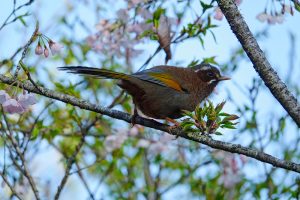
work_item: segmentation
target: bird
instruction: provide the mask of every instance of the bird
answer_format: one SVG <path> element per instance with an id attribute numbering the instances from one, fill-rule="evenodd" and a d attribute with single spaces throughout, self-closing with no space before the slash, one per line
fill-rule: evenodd
<path id="1" fill-rule="evenodd" d="M 135 106 L 134 111 L 134 117 L 138 116 L 138 110 L 148 117 L 156 119 L 164 119 L 172 122 L 176 119 L 181 118 L 184 114 L 183 110 L 193 112 L 198 104 L 209 96 L 220 81 L 229 80 L 231 77 L 222 76 L 218 68 L 208 63 L 203 63 L 187 68 L 182 67 L 162 65 L 157 66 L 131 74 L 127 74 L 113 71 L 101 68 L 78 66 L 69 66 L 59 67 L 59 70 L 63 70 L 71 73 L 91 76 L 97 78 L 118 79 L 117 85 L 131 95 Z"/>

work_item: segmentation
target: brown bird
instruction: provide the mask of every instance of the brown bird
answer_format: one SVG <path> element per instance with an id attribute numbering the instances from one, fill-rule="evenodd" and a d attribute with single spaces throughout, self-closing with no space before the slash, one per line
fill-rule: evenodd
<path id="1" fill-rule="evenodd" d="M 157 119 L 167 119 L 167 120 L 179 118 L 183 115 L 182 110 L 193 111 L 199 103 L 211 94 L 213 90 L 220 81 L 231 79 L 225 76 L 221 76 L 220 71 L 215 67 L 209 64 L 203 63 L 190 68 L 183 68 L 172 66 L 156 66 L 152 68 L 129 75 L 104 69 L 79 66 L 68 66 L 58 68 L 72 73 L 92 76 L 98 78 L 103 78 L 118 79 L 118 86 L 123 89 L 132 96 L 135 106 L 135 115 L 137 115 L 136 106 L 144 115 Z"/>

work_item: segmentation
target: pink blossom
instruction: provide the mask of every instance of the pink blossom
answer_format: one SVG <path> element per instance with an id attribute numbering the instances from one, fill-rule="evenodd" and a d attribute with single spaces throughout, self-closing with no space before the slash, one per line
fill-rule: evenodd
<path id="1" fill-rule="evenodd" d="M 225 188 L 229 189 L 234 188 L 236 184 L 238 184 L 241 180 L 242 178 L 240 173 L 237 173 L 233 171 L 228 168 L 226 168 L 223 173 L 219 180 L 219 183 L 223 184 Z"/>
<path id="2" fill-rule="evenodd" d="M 49 42 L 49 46 L 52 54 L 53 55 L 60 52 L 63 47 L 63 45 L 59 43 L 55 42 L 54 43 L 51 39 Z"/>
<path id="3" fill-rule="evenodd" d="M 272 16 L 270 14 L 267 20 L 268 24 L 272 24 L 272 25 L 277 23 L 277 19 L 276 16 Z"/>
<path id="4" fill-rule="evenodd" d="M 44 52 L 44 56 L 47 58 L 49 55 L 49 51 L 47 47 L 45 47 Z"/>
<path id="5" fill-rule="evenodd" d="M 139 4 L 140 3 L 144 2 L 144 0 L 131 0 L 131 3 L 135 5 Z"/>
<path id="6" fill-rule="evenodd" d="M 5 101 L 2 105 L 5 112 L 7 112 L 11 114 L 16 113 L 20 113 L 18 114 L 25 112 L 24 108 L 22 106 L 17 100 L 13 99 L 8 99 L 10 100 Z"/>
<path id="7" fill-rule="evenodd" d="M 280 14 L 276 14 L 275 16 L 273 15 L 268 14 L 265 12 L 261 12 L 263 13 L 259 13 L 256 17 L 260 22 L 264 22 L 267 21 L 267 23 L 272 25 L 277 23 L 279 24 L 283 23 L 284 19 L 284 15 Z"/>
<path id="8" fill-rule="evenodd" d="M 100 31 L 111 29 L 112 25 L 113 24 L 109 23 L 109 21 L 105 19 L 101 20 L 100 20 L 98 24 L 96 24 L 96 28 L 99 32 Z"/>
<path id="9" fill-rule="evenodd" d="M 130 129 L 129 132 L 129 136 L 137 136 L 139 133 L 139 128 L 137 126 L 139 125 L 136 125 Z"/>
<path id="10" fill-rule="evenodd" d="M 10 99 L 11 97 L 10 98 L 9 94 L 7 94 L 5 90 L 0 90 L 0 104 L 1 104 Z"/>
<path id="11" fill-rule="evenodd" d="M 238 7 L 242 2 L 242 0 L 235 0 L 235 3 Z"/>
<path id="12" fill-rule="evenodd" d="M 127 27 L 128 32 L 135 32 L 133 33 L 139 34 L 143 32 L 144 31 L 141 25 L 141 24 L 136 23 L 134 24 L 129 24 Z"/>
<path id="13" fill-rule="evenodd" d="M 117 12 L 117 14 L 118 18 L 125 22 L 126 21 L 129 19 L 128 10 L 126 9 L 119 9 Z"/>
<path id="14" fill-rule="evenodd" d="M 40 55 L 43 54 L 43 50 L 41 45 L 40 44 L 39 42 L 35 49 L 35 53 L 36 55 Z"/>
<path id="15" fill-rule="evenodd" d="M 105 148 L 107 152 L 111 152 L 115 150 L 116 149 L 120 148 L 127 138 L 127 135 L 123 134 L 120 134 L 116 135 L 110 135 L 105 138 Z"/>
<path id="16" fill-rule="evenodd" d="M 149 151 L 151 151 L 151 153 L 156 154 L 161 154 L 163 152 L 167 151 L 169 149 L 167 145 L 166 144 L 159 141 L 155 143 L 152 143 L 149 147 Z"/>
<path id="17" fill-rule="evenodd" d="M 230 189 L 235 187 L 235 185 L 241 181 L 242 177 L 241 168 L 244 164 L 244 162 L 242 159 L 242 157 L 237 157 L 233 154 L 228 152 L 222 151 L 215 151 L 214 154 L 215 158 L 221 161 L 221 165 L 223 169 L 223 174 L 221 174 L 221 176 L 219 180 L 219 183 L 223 184 L 225 188 L 226 188 Z M 238 164 L 238 159 L 236 158 L 240 158 L 242 166 Z"/>
<path id="18" fill-rule="evenodd" d="M 293 12 L 293 8 L 291 6 L 286 4 L 282 4 L 282 8 L 281 13 L 283 14 L 288 13 L 292 15 L 295 14 Z"/>
<path id="19" fill-rule="evenodd" d="M 275 19 L 278 24 L 282 24 L 284 21 L 284 16 L 280 14 L 279 14 L 275 16 Z"/>
<path id="20" fill-rule="evenodd" d="M 245 155 L 240 155 L 240 159 L 242 163 L 242 165 L 246 164 L 248 161 L 248 157 L 244 156 Z"/>
<path id="21" fill-rule="evenodd" d="M 142 17 L 147 20 L 147 19 L 151 19 L 152 17 L 152 13 L 148 10 L 150 9 L 146 9 L 142 7 L 139 7 L 138 10 L 138 14 L 142 16 L 140 17 Z"/>
<path id="22" fill-rule="evenodd" d="M 269 19 L 269 15 L 267 13 L 263 12 L 261 13 L 259 13 L 256 17 L 260 22 L 264 22 L 268 20 Z"/>
<path id="23" fill-rule="evenodd" d="M 222 20 L 224 16 L 220 8 L 218 6 L 216 9 L 215 7 L 214 13 L 215 11 L 214 19 L 221 21 Z"/>
<path id="24" fill-rule="evenodd" d="M 144 148 L 145 148 L 149 147 L 151 143 L 149 143 L 151 142 L 145 139 L 140 139 L 137 144 L 137 147 Z"/>
<path id="25" fill-rule="evenodd" d="M 32 93 L 28 94 L 23 95 L 23 94 L 18 97 L 18 101 L 21 106 L 26 110 L 29 106 L 36 104 L 37 102 L 35 95 Z"/>

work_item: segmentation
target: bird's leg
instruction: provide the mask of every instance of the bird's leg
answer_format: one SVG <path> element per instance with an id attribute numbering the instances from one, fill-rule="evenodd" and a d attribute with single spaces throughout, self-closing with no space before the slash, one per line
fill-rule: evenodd
<path id="1" fill-rule="evenodd" d="M 175 129 L 179 128 L 180 127 L 180 123 L 177 121 L 168 117 L 167 117 L 164 119 L 168 122 L 172 123 L 174 125 L 169 126 L 169 132 L 171 132 Z M 176 140 L 179 136 L 180 135 L 176 135 Z"/>
<path id="2" fill-rule="evenodd" d="M 134 106 L 134 112 L 131 118 L 131 127 L 133 127 L 135 125 L 136 121 L 136 117 L 139 116 L 137 110 L 136 106 Z"/>
<path id="3" fill-rule="evenodd" d="M 168 117 L 165 118 L 166 121 L 171 123 L 175 125 L 173 126 L 179 127 L 180 125 L 180 123 L 175 120 Z"/>

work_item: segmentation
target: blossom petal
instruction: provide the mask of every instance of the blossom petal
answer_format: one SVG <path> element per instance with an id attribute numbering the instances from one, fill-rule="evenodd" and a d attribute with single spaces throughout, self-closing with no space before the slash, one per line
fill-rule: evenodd
<path id="1" fill-rule="evenodd" d="M 13 99 L 8 99 L 10 100 L 5 101 L 2 105 L 5 112 L 7 112 L 11 114 L 16 113 L 24 113 L 25 111 L 25 109 L 21 106 L 17 100 Z"/>
<path id="2" fill-rule="evenodd" d="M 25 109 L 26 109 L 30 106 L 36 104 L 37 102 L 35 95 L 32 93 L 28 94 L 23 95 L 23 94 L 18 97 L 18 101 L 21 106 Z"/>
<path id="3" fill-rule="evenodd" d="M 7 94 L 5 90 L 0 90 L 0 104 L 1 104 L 10 99 L 11 98 L 8 93 Z"/>

